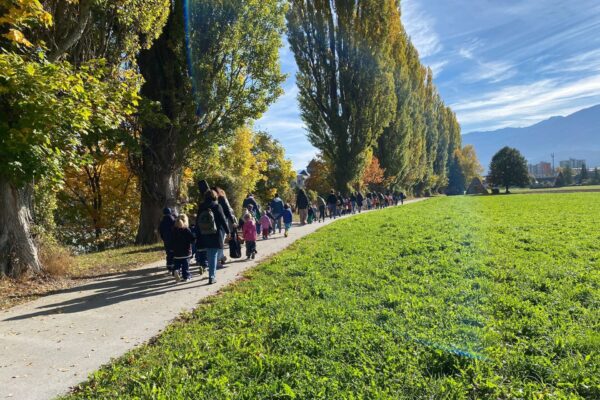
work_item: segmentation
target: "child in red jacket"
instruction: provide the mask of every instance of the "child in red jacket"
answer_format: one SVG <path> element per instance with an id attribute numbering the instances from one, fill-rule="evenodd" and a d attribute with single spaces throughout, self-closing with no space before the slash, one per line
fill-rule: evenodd
<path id="1" fill-rule="evenodd" d="M 244 222 L 243 227 L 243 236 L 246 243 L 246 251 L 247 259 L 254 259 L 257 252 L 256 248 L 257 232 L 256 224 L 254 218 L 248 213 L 246 213 L 243 218 Z"/>
<path id="2" fill-rule="evenodd" d="M 259 223 L 262 230 L 262 234 L 263 240 L 264 240 L 268 239 L 271 227 L 272 227 L 272 222 L 266 211 L 265 211 L 260 219 Z"/>

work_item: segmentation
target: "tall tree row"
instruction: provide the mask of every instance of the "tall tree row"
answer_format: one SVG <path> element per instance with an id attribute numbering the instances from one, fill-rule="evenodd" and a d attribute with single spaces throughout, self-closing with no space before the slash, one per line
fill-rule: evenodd
<path id="1" fill-rule="evenodd" d="M 400 25 L 398 6 L 394 0 L 367 0 L 356 2 L 336 0 L 291 0 L 288 15 L 288 36 L 299 70 L 297 77 L 302 117 L 308 128 L 309 141 L 323 152 L 324 157 L 331 162 L 333 178 L 337 187 L 346 190 L 364 170 L 368 150 L 373 147 L 385 127 L 389 125 L 395 114 L 396 96 L 394 90 L 393 66 L 390 62 L 393 48 L 391 38 L 398 34 Z"/>
<path id="2" fill-rule="evenodd" d="M 352 2 L 337 0 L 292 0 L 288 16 L 288 37 L 298 65 L 299 101 L 310 142 L 322 152 L 323 157 L 330 165 L 334 185 L 341 191 L 360 183 L 366 160 L 373 148 L 387 179 L 395 187 L 424 194 L 442 190 L 447 184 L 449 163 L 455 150 L 460 147 L 460 127 L 453 112 L 445 106 L 434 84 L 432 71 L 421 64 L 418 53 L 403 28 L 400 19 L 400 3 L 396 0 L 387 0 Z"/>

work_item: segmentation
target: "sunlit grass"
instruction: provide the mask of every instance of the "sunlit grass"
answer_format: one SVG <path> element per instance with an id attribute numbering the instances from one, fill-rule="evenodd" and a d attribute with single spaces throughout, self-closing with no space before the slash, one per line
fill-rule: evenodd
<path id="1" fill-rule="evenodd" d="M 167 330 L 152 344 L 139 348 L 98 372 L 73 398 L 194 398 L 199 399 L 324 398 L 406 399 L 515 398 L 600 398 L 600 193 L 439 198 L 416 204 L 342 220 L 296 243 L 293 247 L 253 270 L 244 281 L 213 298 Z"/>

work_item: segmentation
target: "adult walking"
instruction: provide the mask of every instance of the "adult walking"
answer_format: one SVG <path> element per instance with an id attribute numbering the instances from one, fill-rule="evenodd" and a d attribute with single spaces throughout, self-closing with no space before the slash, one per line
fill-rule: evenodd
<path id="1" fill-rule="evenodd" d="M 262 212 L 261 214 L 261 209 L 259 205 L 255 199 L 253 195 L 253 193 L 249 193 L 245 200 L 244 198 L 243 204 L 243 208 L 248 210 L 249 206 L 252 206 L 253 212 L 253 216 L 257 222 L 260 219 Z M 256 223 L 257 234 L 260 233 L 260 224 Z"/>
<path id="2" fill-rule="evenodd" d="M 249 205 L 252 205 L 253 207 L 254 212 L 260 213 L 260 208 L 253 195 L 253 193 L 249 193 L 243 202 L 243 209 L 247 209 Z"/>
<path id="3" fill-rule="evenodd" d="M 296 207 L 298 211 L 300 218 L 301 225 L 307 225 L 308 209 L 310 202 L 306 193 L 304 189 L 299 189 L 297 193 L 296 202 Z"/>
<path id="4" fill-rule="evenodd" d="M 171 209 L 166 207 L 163 211 L 163 217 L 160 223 L 159 227 L 159 231 L 161 238 L 163 241 L 164 248 L 166 255 L 166 267 L 169 272 L 172 272 L 174 268 L 174 264 L 172 244 L 172 237 L 173 229 L 176 220 Z"/>
<path id="5" fill-rule="evenodd" d="M 356 194 L 358 213 L 361 213 L 364 203 L 364 198 L 361 192 L 360 191 Z"/>
<path id="6" fill-rule="evenodd" d="M 282 232 L 282 217 L 284 209 L 284 204 L 278 193 L 276 193 L 270 204 L 272 215 L 275 222 L 275 229 L 276 227 L 281 235 Z"/>
<path id="7" fill-rule="evenodd" d="M 320 196 L 317 197 L 317 201 L 319 212 L 318 222 L 325 222 L 326 214 L 326 202 L 324 198 Z"/>
<path id="8" fill-rule="evenodd" d="M 330 192 L 329 196 L 327 198 L 327 206 L 329 210 L 329 213 L 330 219 L 335 219 L 337 216 L 337 206 L 338 200 L 334 190 L 332 189 Z"/>
<path id="9" fill-rule="evenodd" d="M 219 187 L 215 187 L 218 197 L 218 202 L 222 209 L 228 225 L 229 231 L 232 232 L 237 228 L 237 223 L 235 215 L 234 217 L 234 212 L 228 200 L 226 193 L 223 189 Z M 223 248 L 219 250 L 218 260 L 221 266 L 223 267 L 228 258 L 224 254 Z M 225 231 L 220 231 L 224 242 L 225 236 Z"/>
<path id="10" fill-rule="evenodd" d="M 230 234 L 228 224 L 222 208 L 218 201 L 218 195 L 216 191 L 209 189 L 204 195 L 204 200 L 199 208 L 196 223 L 198 234 L 198 248 L 205 249 L 207 254 L 209 273 L 209 284 L 216 284 L 216 274 L 219 252 L 224 246 L 224 238 Z"/>

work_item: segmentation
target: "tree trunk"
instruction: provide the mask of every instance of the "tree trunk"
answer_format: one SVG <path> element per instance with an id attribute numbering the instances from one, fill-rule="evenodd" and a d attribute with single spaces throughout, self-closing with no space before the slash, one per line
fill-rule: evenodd
<path id="1" fill-rule="evenodd" d="M 162 114 L 169 122 L 157 122 L 156 117 L 142 120 L 142 149 L 141 164 L 138 171 L 142 188 L 141 199 L 140 223 L 136 240 L 136 244 L 152 244 L 159 241 L 158 227 L 164 207 L 176 207 L 179 196 L 181 175 L 181 166 L 185 157 L 187 145 L 186 135 L 194 129 L 195 116 L 191 81 L 188 74 L 186 59 L 183 1 L 176 0 L 173 4 L 169 19 L 160 37 L 155 41 L 150 49 L 141 51 L 138 57 L 138 64 L 145 81 L 141 91 L 144 97 L 160 104 Z"/>
<path id="2" fill-rule="evenodd" d="M 18 278 L 29 272 L 36 273 L 42 272 L 42 267 L 39 259 L 36 245 L 30 231 L 31 217 L 31 201 L 33 193 L 31 187 L 17 188 L 4 179 L 0 179 L 0 274 Z"/>
<path id="3" fill-rule="evenodd" d="M 143 165 L 140 178 L 142 187 L 140 217 L 140 222 L 136 239 L 136 244 L 152 244 L 157 243 L 160 239 L 158 228 L 163 213 L 162 212 L 164 207 L 176 208 L 179 192 L 180 174 L 174 169 L 172 165 L 166 165 L 165 160 L 158 160 L 154 157 L 148 154 L 153 150 L 147 147 L 143 153 Z"/>

